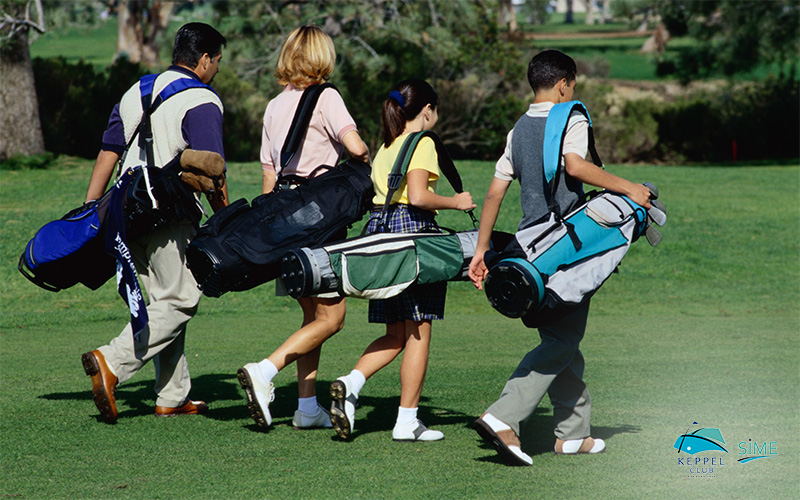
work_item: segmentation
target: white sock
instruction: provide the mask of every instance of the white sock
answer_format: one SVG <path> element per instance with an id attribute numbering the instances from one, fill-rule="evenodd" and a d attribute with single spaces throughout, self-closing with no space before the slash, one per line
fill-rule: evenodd
<path id="1" fill-rule="evenodd" d="M 265 359 L 258 363 L 259 368 L 263 377 L 269 382 L 278 374 L 278 370 L 272 362 L 267 359 Z"/>
<path id="2" fill-rule="evenodd" d="M 316 396 L 305 398 L 298 398 L 298 410 L 305 414 L 310 416 L 315 415 L 319 412 L 319 408 Z"/>
<path id="3" fill-rule="evenodd" d="M 510 427 L 492 415 L 487 413 L 481 417 L 484 422 L 489 425 L 490 428 L 495 432 L 497 432 L 511 429 Z"/>
<path id="4" fill-rule="evenodd" d="M 418 408 L 405 408 L 401 406 L 397 408 L 398 410 L 396 425 L 411 425 L 417 421 L 417 414 Z"/>
<path id="5" fill-rule="evenodd" d="M 354 369 L 347 377 L 349 382 L 348 387 L 351 393 L 357 396 L 360 392 L 365 384 L 366 380 L 365 376 L 359 371 Z"/>

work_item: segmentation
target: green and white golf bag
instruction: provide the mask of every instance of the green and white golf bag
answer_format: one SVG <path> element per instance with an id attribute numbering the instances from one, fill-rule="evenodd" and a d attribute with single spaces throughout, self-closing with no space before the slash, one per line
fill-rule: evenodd
<path id="1" fill-rule="evenodd" d="M 383 299 L 396 296 L 413 284 L 421 284 L 467 279 L 467 271 L 477 243 L 477 229 L 454 233 L 382 233 L 363 236 L 317 248 L 303 248 L 292 251 L 284 256 L 281 266 L 282 278 L 289 294 L 296 298 L 336 291 L 340 296 L 373 299 Z"/>

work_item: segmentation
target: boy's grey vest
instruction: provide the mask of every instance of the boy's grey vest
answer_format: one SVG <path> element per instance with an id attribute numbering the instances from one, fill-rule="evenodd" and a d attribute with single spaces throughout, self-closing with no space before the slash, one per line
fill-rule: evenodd
<path id="1" fill-rule="evenodd" d="M 546 117 L 532 117 L 526 114 L 518 120 L 513 130 L 511 149 L 512 153 L 512 164 L 515 176 L 521 185 L 521 202 L 523 213 L 523 217 L 519 223 L 518 230 L 524 229 L 549 216 L 550 188 L 544 174 L 544 145 Z M 558 183 L 556 187 L 555 200 L 562 213 L 566 214 L 575 206 L 583 195 L 582 183 L 564 175 L 565 182 Z M 579 115 L 579 111 L 574 111 L 571 116 Z M 559 165 L 559 169 L 563 172 L 563 166 Z"/>

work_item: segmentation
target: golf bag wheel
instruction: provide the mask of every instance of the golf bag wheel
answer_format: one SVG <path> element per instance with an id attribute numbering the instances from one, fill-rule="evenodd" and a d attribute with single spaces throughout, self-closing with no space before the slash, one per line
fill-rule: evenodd
<path id="1" fill-rule="evenodd" d="M 541 275 L 535 267 L 525 260 L 517 258 L 502 259 L 489 270 L 484 286 L 486 295 L 491 305 L 503 315 L 513 318 L 518 318 L 535 309 L 542 301 L 544 290 L 544 285 Z"/>
<path id="2" fill-rule="evenodd" d="M 296 299 L 305 296 L 308 290 L 312 285 L 311 278 L 308 274 L 310 266 L 308 259 L 301 251 L 291 251 L 282 258 L 281 267 L 281 277 L 289 295 Z"/>

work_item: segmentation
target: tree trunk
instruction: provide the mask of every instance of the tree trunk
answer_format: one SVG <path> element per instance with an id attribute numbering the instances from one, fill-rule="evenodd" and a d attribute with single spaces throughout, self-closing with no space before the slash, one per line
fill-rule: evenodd
<path id="1" fill-rule="evenodd" d="M 128 0 L 120 3 L 118 10 L 118 31 L 117 52 L 115 58 L 126 56 L 131 62 L 144 64 L 152 67 L 161 65 L 159 57 L 160 43 L 171 17 L 175 3 L 169 2 L 138 0 Z"/>
<path id="2" fill-rule="evenodd" d="M 584 0 L 586 7 L 586 18 L 585 23 L 588 25 L 593 25 L 594 23 L 595 9 L 594 0 Z"/>
<path id="3" fill-rule="evenodd" d="M 38 102 L 28 44 L 27 31 L 22 31 L 7 43 L 0 53 L 0 107 L 3 111 L 0 123 L 0 161 L 15 155 L 37 155 L 45 152 L 38 107 Z"/>
<path id="4" fill-rule="evenodd" d="M 566 0 L 566 10 L 564 23 L 566 24 L 570 24 L 574 23 L 573 6 L 573 0 Z"/>
<path id="5" fill-rule="evenodd" d="M 513 33 L 517 31 L 517 24 L 516 11 L 511 0 L 501 0 L 499 10 L 498 20 L 500 25 L 508 25 L 509 32 Z"/>

